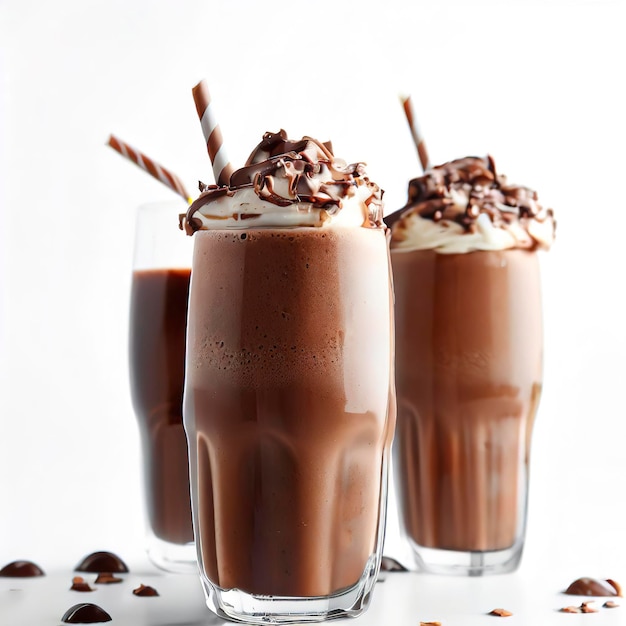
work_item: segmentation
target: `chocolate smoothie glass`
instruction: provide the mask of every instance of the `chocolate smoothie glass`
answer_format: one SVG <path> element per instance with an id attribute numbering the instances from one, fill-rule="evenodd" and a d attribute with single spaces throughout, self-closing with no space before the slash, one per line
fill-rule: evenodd
<path id="1" fill-rule="evenodd" d="M 409 204 L 385 219 L 392 228 L 391 256 L 394 275 L 396 331 L 396 379 L 398 398 L 398 422 L 394 455 L 401 524 L 420 568 L 430 572 L 477 575 L 512 571 L 518 566 L 524 545 L 531 435 L 542 386 L 542 318 L 538 250 L 551 247 L 555 225 L 552 212 L 541 207 L 533 190 L 507 184 L 505 177 L 496 173 L 493 159 L 469 157 L 438 166 L 409 183 Z"/>
<path id="2" fill-rule="evenodd" d="M 148 525 L 147 549 L 149 558 L 158 566 L 169 571 L 193 571 L 197 570 L 191 513 L 187 445 L 182 418 L 186 322 L 192 250 L 189 239 L 176 228 L 181 202 L 144 204 L 138 208 L 136 219 L 136 235 L 131 293 L 129 340 L 130 356 L 130 378 L 132 398 L 140 432 Z"/>
<path id="3" fill-rule="evenodd" d="M 259 623 L 308 622 L 360 614 L 367 607 L 380 564 L 384 531 L 388 461 L 395 420 L 391 288 L 387 230 L 382 222 L 381 190 L 365 176 L 362 164 L 347 165 L 334 157 L 328 146 L 310 138 L 290 142 L 284 132 L 266 134 L 243 167 L 232 174 L 229 185 L 208 187 L 190 207 L 184 225 L 195 240 L 188 323 L 184 418 L 189 443 L 193 510 L 201 577 L 209 608 L 224 618 Z"/>

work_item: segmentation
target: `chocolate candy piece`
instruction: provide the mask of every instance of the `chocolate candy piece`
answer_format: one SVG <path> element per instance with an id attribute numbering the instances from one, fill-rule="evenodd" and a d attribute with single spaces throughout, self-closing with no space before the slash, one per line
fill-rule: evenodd
<path id="1" fill-rule="evenodd" d="M 97 605 L 88 603 L 81 603 L 73 606 L 65 612 L 62 618 L 62 622 L 75 624 L 107 622 L 112 620 L 111 616 L 103 609 Z"/>
<path id="2" fill-rule="evenodd" d="M 396 572 L 400 571 L 404 572 L 409 571 L 401 563 L 391 557 L 383 556 L 381 562 L 380 570 L 388 572 Z"/>
<path id="3" fill-rule="evenodd" d="M 129 571 L 127 565 L 116 555 L 110 552 L 100 551 L 87 555 L 75 568 L 76 571 L 90 572 L 95 573 L 105 572 L 110 573 L 126 573 Z"/>
<path id="4" fill-rule="evenodd" d="M 621 596 L 621 590 L 618 584 L 611 580 L 601 580 L 588 577 L 582 577 L 571 583 L 564 593 L 568 595 L 589 596 Z"/>
<path id="5" fill-rule="evenodd" d="M 140 583 L 140 586 L 132 591 L 135 596 L 150 597 L 159 596 L 157 590 L 150 586 L 146 586 Z"/>
<path id="6" fill-rule="evenodd" d="M 33 577 L 45 575 L 42 569 L 32 561 L 19 560 L 18 561 L 14 561 L 4 566 L 0 571 L 0 577 Z"/>

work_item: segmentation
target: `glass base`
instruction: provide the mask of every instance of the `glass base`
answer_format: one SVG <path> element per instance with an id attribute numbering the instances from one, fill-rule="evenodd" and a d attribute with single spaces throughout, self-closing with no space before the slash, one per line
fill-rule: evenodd
<path id="1" fill-rule="evenodd" d="M 436 574 L 468 576 L 478 576 L 511 573 L 516 570 L 520 562 L 523 549 L 523 542 L 519 541 L 511 547 L 503 550 L 485 551 L 461 551 L 427 548 L 410 542 L 412 547 L 415 560 L 418 568 L 424 572 Z"/>
<path id="2" fill-rule="evenodd" d="M 149 532 L 147 543 L 147 555 L 151 562 L 159 568 L 168 572 L 177 573 L 197 573 L 198 571 L 195 543 L 191 542 L 186 544 L 177 544 L 165 541 L 158 538 L 153 534 Z"/>
<path id="3" fill-rule="evenodd" d="M 363 575 L 354 586 L 331 595 L 320 597 L 287 597 L 250 594 L 238 589 L 223 589 L 210 582 L 202 573 L 201 580 L 208 608 L 220 617 L 234 621 L 256 624 L 296 624 L 318 622 L 334 619 L 359 616 L 365 611 L 370 602 L 372 589 L 376 583 L 380 562 L 375 554 L 368 561 Z"/>

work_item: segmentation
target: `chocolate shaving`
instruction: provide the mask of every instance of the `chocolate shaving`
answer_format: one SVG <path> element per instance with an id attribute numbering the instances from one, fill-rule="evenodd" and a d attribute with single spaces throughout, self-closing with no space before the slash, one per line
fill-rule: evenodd
<path id="1" fill-rule="evenodd" d="M 160 595 L 155 588 L 141 584 L 138 588 L 134 589 L 132 593 L 137 596 L 144 597 L 155 597 Z"/>
<path id="2" fill-rule="evenodd" d="M 115 576 L 111 573 L 105 572 L 101 572 L 103 573 L 99 573 L 95 580 L 95 584 L 113 584 L 123 582 L 123 579 Z"/>
<path id="3" fill-rule="evenodd" d="M 595 613 L 599 612 L 597 608 L 595 608 L 594 603 L 587 601 L 589 602 L 584 602 L 579 606 L 569 606 L 561 608 L 560 611 L 566 613 Z"/>
<path id="4" fill-rule="evenodd" d="M 494 616 L 503 617 L 513 616 L 513 613 L 505 609 L 501 608 L 496 608 L 492 610 L 487 614 Z"/>
<path id="5" fill-rule="evenodd" d="M 81 576 L 77 576 L 72 579 L 72 584 L 70 590 L 81 592 L 89 592 L 96 590 L 90 586 Z"/>

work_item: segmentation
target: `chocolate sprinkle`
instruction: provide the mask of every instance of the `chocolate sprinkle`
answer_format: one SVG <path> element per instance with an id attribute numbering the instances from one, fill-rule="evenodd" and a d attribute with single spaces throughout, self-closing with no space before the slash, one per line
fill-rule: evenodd
<path id="1" fill-rule="evenodd" d="M 45 576 L 44 571 L 36 564 L 30 561 L 23 560 L 19 560 L 6 564 L 0 571 L 0 577 L 30 577 Z"/>
<path id="2" fill-rule="evenodd" d="M 79 571 L 97 573 L 105 572 L 110 573 L 126 573 L 129 571 L 127 566 L 120 557 L 110 552 L 100 551 L 88 555 L 75 567 L 75 571 Z"/>
<path id="3" fill-rule="evenodd" d="M 88 603 L 81 603 L 73 606 L 65 612 L 62 618 L 61 618 L 63 622 L 80 624 L 85 623 L 95 623 L 111 621 L 112 619 L 110 615 L 103 609 L 97 605 Z"/>

